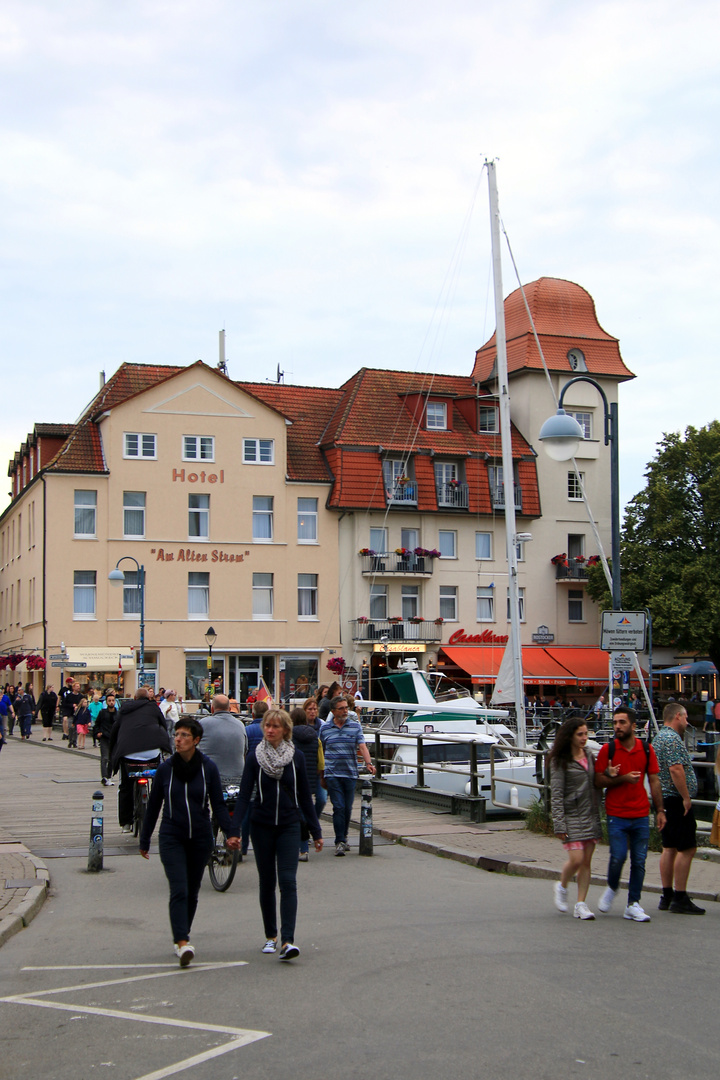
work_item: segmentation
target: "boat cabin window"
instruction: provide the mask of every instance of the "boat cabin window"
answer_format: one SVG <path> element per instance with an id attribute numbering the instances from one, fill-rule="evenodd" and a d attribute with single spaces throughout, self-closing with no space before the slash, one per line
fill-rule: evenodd
<path id="1" fill-rule="evenodd" d="M 447 743 L 423 742 L 423 759 L 425 764 L 437 764 L 445 762 L 452 763 L 467 763 L 470 759 L 469 743 Z M 489 762 L 491 745 L 486 743 L 477 743 L 477 762 Z M 507 759 L 505 753 L 496 747 L 494 755 L 495 761 Z"/>

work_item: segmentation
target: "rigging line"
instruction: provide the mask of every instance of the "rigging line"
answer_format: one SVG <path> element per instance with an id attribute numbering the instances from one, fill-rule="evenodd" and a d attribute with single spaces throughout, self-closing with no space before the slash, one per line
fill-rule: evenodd
<path id="1" fill-rule="evenodd" d="M 526 297 L 524 287 L 520 279 L 518 268 L 514 256 L 508 234 L 501 219 L 500 226 L 505 237 L 508 249 L 520 290 L 533 335 L 541 360 L 542 364 L 556 409 L 558 405 L 558 399 L 549 371 L 531 312 Z"/>
<path id="2" fill-rule="evenodd" d="M 553 384 L 527 300 L 524 288 L 521 282 L 517 266 L 508 235 L 503 222 L 501 221 L 501 228 L 505 238 L 526 311 L 548 383 L 556 408 L 558 407 L 558 398 Z M 607 584 L 612 593 L 612 577 L 607 558 L 599 533 L 593 512 L 586 494 L 585 487 L 575 458 L 572 458 L 572 464 L 579 482 L 582 498 L 587 514 L 598 548 Z"/>

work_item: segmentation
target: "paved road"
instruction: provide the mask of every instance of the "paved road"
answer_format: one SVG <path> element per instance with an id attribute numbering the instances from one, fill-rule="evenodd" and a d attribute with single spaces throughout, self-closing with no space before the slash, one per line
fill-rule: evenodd
<path id="1" fill-rule="evenodd" d="M 95 1077 L 153 1080 L 178 1075 L 178 1064 L 197 1061 L 179 1074 L 191 1080 L 277 1080 L 290 1072 L 295 1080 L 316 1080 L 320 1076 L 403 1080 L 420 1077 L 551 1080 L 559 1078 L 697 1080 L 718 1074 L 720 1039 L 712 1008 L 716 990 L 714 951 L 720 916 L 713 905 L 704 919 L 656 918 L 648 925 L 629 924 L 616 913 L 590 924 L 559 916 L 548 903 L 548 881 L 503 876 L 394 844 L 378 844 L 372 859 L 323 853 L 300 867 L 299 960 L 288 966 L 258 952 L 263 939 L 253 864 L 243 864 L 230 892 L 220 896 L 204 885 L 194 935 L 199 963 L 181 973 L 171 958 L 165 880 L 158 860 L 112 855 L 103 874 L 87 875 L 84 857 L 48 857 L 52 892 L 38 918 L 0 950 L 0 1080 L 37 1076 L 47 1080 L 88 1080 Z M 0 814 L 20 830 L 25 806 L 40 797 L 45 809 L 31 825 L 47 851 L 61 851 L 57 834 L 74 819 L 72 838 L 88 835 L 82 820 L 93 786 L 76 758 L 77 784 L 35 779 L 39 790 L 17 799 L 32 777 L 12 779 L 12 767 L 2 768 Z"/>

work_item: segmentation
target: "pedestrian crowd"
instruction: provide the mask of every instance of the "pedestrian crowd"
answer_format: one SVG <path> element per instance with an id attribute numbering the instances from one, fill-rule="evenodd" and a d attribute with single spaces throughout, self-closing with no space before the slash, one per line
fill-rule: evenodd
<path id="1" fill-rule="evenodd" d="M 590 921 L 596 917 L 587 902 L 593 852 L 601 837 L 600 800 L 604 789 L 609 848 L 607 884 L 596 905 L 601 913 L 609 913 L 620 890 L 621 874 L 629 854 L 630 863 L 629 886 L 623 918 L 642 924 L 652 920 L 640 904 L 650 835 L 650 799 L 662 841 L 660 870 L 663 892 L 657 909 L 675 914 L 702 915 L 705 911 L 688 896 L 687 883 L 697 846 L 695 817 L 692 802 L 698 791 L 697 777 L 683 739 L 689 721 L 685 705 L 675 702 L 664 707 L 662 727 L 652 744 L 636 736 L 636 712 L 624 705 L 613 713 L 613 738 L 601 747 L 596 759 L 588 746 L 588 727 L 581 718 L 570 719 L 560 726 L 548 757 L 551 779 L 551 808 L 554 831 L 567 852 L 567 860 L 554 887 L 554 903 L 559 912 L 567 912 L 569 884 L 573 877 L 577 882 L 577 899 L 573 911 L 574 917 Z M 714 833 L 720 840 L 720 800 L 713 824 Z M 720 752 L 716 761 L 716 772 L 720 767 Z"/>

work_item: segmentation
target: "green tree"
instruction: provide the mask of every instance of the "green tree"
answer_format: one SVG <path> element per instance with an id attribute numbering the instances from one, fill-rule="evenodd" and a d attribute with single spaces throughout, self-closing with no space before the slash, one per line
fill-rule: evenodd
<path id="1" fill-rule="evenodd" d="M 702 429 L 688 427 L 683 435 L 666 433 L 646 471 L 647 486 L 627 505 L 621 546 L 622 600 L 625 610 L 649 608 L 653 619 L 654 642 L 709 655 L 720 671 L 720 422 L 714 421 Z M 601 603 L 607 591 L 601 568 L 595 568 L 587 591 Z"/>

